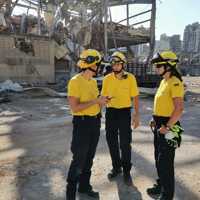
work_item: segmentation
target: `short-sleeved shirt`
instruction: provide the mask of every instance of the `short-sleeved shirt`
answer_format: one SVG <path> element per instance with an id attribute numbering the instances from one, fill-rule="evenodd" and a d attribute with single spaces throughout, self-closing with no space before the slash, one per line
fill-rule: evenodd
<path id="1" fill-rule="evenodd" d="M 107 105 L 107 107 L 118 108 L 125 108 L 130 107 L 132 106 L 131 99 L 131 98 L 139 95 L 139 91 L 137 85 L 137 83 L 135 77 L 131 73 L 127 73 L 127 78 L 121 79 L 115 78 L 117 77 L 113 74 L 115 73 L 111 73 L 104 77 L 103 82 L 101 94 L 103 96 L 107 96 L 112 97 L 110 101 Z"/>
<path id="2" fill-rule="evenodd" d="M 174 110 L 173 98 L 179 97 L 183 98 L 184 94 L 184 87 L 183 82 L 182 82 L 177 78 L 174 75 L 167 80 L 163 79 L 161 82 L 159 87 L 156 93 L 154 100 L 154 105 L 153 114 L 157 116 L 159 116 L 170 117 L 172 113 Z"/>
<path id="3" fill-rule="evenodd" d="M 99 93 L 96 80 L 94 79 L 87 80 L 80 74 L 78 74 L 71 78 L 71 79 L 68 84 L 68 96 L 70 96 L 75 97 L 79 99 L 81 103 L 87 102 L 95 99 L 98 97 Z M 71 111 L 73 115 L 81 116 L 86 115 L 93 116 L 97 115 L 100 111 L 100 106 L 97 104 L 95 104 L 81 111 L 77 112 L 73 112 Z"/>

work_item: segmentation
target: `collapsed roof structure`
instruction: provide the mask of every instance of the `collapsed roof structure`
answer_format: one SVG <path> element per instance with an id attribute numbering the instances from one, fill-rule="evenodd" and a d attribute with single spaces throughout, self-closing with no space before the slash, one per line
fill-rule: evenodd
<path id="1" fill-rule="evenodd" d="M 95 48 L 103 53 L 106 59 L 110 49 L 120 49 L 125 48 L 129 55 L 134 56 L 134 53 L 131 46 L 135 45 L 149 43 L 149 54 L 146 62 L 147 64 L 153 53 L 155 37 L 155 24 L 156 0 L 0 0 L 0 34 L 13 35 L 17 38 L 20 34 L 20 43 L 24 52 L 28 53 L 36 49 L 28 38 L 33 36 L 55 41 L 55 45 L 56 51 L 55 56 L 58 60 L 63 58 L 68 59 L 72 65 L 77 61 L 80 51 L 84 48 Z M 125 11 L 121 11 L 120 15 L 127 16 L 119 21 L 113 20 L 112 8 L 117 6 L 125 8 Z M 141 11 L 134 9 L 136 5 L 144 5 L 149 8 Z M 26 37 L 23 42 L 21 36 Z M 146 73 L 146 67 L 143 72 Z"/>
<path id="2" fill-rule="evenodd" d="M 0 10 L 3 6 L 5 9 L 5 19 L 13 15 L 13 11 L 26 8 L 26 12 L 29 23 L 29 26 L 36 25 L 35 34 L 51 36 L 53 35 L 58 38 L 61 37 L 69 38 L 74 42 L 81 46 L 86 47 L 95 48 L 104 52 L 107 53 L 108 49 L 112 48 L 127 47 L 133 45 L 145 43 L 150 43 L 150 49 L 153 49 L 155 37 L 155 0 L 77 0 L 2 0 L 0 2 Z M 127 7 L 127 14 L 126 18 L 117 22 L 112 22 L 112 15 L 110 9 L 113 6 L 120 6 L 125 4 Z M 151 5 L 150 9 L 131 15 L 129 7 L 132 4 L 146 4 Z M 130 24 L 130 20 L 139 16 L 143 16 L 149 12 L 149 18 L 132 24 Z M 17 16 L 10 18 L 13 20 L 7 20 L 7 23 L 17 23 Z M 35 18 L 29 14 L 34 12 L 38 16 Z M 142 26 L 143 24 L 149 22 L 149 27 Z M 56 28 L 60 30 L 58 35 L 54 34 L 56 32 Z M 20 21 L 24 20 L 22 15 Z M 122 24 L 126 21 L 126 25 Z M 22 33 L 23 27 L 20 33 Z"/>

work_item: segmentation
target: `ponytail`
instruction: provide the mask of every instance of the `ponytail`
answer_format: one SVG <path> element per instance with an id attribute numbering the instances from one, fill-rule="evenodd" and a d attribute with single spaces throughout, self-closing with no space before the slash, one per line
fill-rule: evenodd
<path id="1" fill-rule="evenodd" d="M 175 76 L 176 77 L 182 82 L 183 80 L 180 72 L 179 72 L 175 66 L 171 67 L 171 76 Z"/>

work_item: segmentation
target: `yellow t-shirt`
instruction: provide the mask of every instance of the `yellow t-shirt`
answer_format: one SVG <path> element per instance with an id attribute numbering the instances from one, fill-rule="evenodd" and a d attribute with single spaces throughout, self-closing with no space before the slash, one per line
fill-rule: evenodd
<path id="1" fill-rule="evenodd" d="M 182 82 L 177 78 L 174 76 L 171 77 L 171 78 L 167 80 L 163 79 L 161 82 L 159 87 L 156 93 L 154 100 L 154 107 L 153 114 L 159 116 L 170 117 L 174 109 L 173 98 L 178 97 L 182 97 L 183 99 L 184 93 L 184 89 L 183 82 Z"/>
<path id="2" fill-rule="evenodd" d="M 130 73 L 127 73 L 127 78 L 125 79 L 117 79 L 114 74 L 115 73 L 111 73 L 104 77 L 103 81 L 102 90 L 101 92 L 102 96 L 107 96 L 112 97 L 109 104 L 107 104 L 107 107 L 118 108 L 124 108 L 131 107 L 131 97 L 135 97 L 135 96 L 139 95 L 139 93 L 136 80 L 134 76 Z"/>
<path id="3" fill-rule="evenodd" d="M 94 79 L 87 80 L 80 74 L 78 74 L 71 78 L 71 79 L 68 84 L 68 96 L 72 96 L 78 98 L 82 103 L 85 102 L 93 100 L 98 97 L 99 93 L 96 80 Z M 100 106 L 97 104 L 95 104 L 81 111 L 73 113 L 72 111 L 71 111 L 73 115 L 79 116 L 86 115 L 92 116 L 97 115 L 100 111 Z"/>

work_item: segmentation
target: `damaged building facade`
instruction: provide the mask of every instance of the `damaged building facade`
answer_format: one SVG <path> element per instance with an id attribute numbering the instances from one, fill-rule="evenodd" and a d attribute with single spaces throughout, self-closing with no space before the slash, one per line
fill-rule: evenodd
<path id="1" fill-rule="evenodd" d="M 148 62 L 153 53 L 155 37 L 155 24 L 156 0 L 125 0 L 121 1 L 115 0 L 110 1 L 106 0 L 66 0 L 8 0 L 10 1 L 0 0 L 0 50 L 1 54 L 0 63 L 0 81 L 11 79 L 18 81 L 55 83 L 63 80 L 66 82 L 76 69 L 75 65 L 81 51 L 85 48 L 94 48 L 100 51 L 104 55 L 104 59 L 107 60 L 111 51 L 125 49 L 129 62 L 126 68 L 131 72 L 139 76 L 143 75 L 143 79 L 146 79 Z M 149 44 L 149 55 L 147 59 L 145 65 L 136 63 L 137 58 L 134 57 L 135 53 L 132 47 L 139 44 L 145 44 Z M 113 22 L 111 8 L 115 6 L 126 6 L 126 18 L 117 22 Z M 149 9 L 132 15 L 130 6 L 137 4 L 142 5 L 149 5 Z M 142 20 L 131 23 L 131 19 L 144 16 Z M 25 13 L 19 14 L 16 12 L 24 8 Z M 149 26 L 143 26 L 146 22 Z M 137 64 L 137 69 L 133 67 Z"/>
<path id="2" fill-rule="evenodd" d="M 49 82 L 54 82 L 55 78 L 54 57 L 53 46 L 53 42 L 47 38 L 39 37 L 27 37 L 16 35 L 18 36 L 10 35 L 0 35 L 0 55 L 1 53 L 0 62 L 0 80 L 5 80 L 9 79 L 20 82 L 40 83 Z"/>

